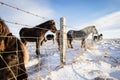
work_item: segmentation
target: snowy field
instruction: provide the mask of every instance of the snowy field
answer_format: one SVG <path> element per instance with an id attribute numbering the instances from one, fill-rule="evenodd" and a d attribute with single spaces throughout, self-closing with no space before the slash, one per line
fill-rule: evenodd
<path id="1" fill-rule="evenodd" d="M 53 42 L 51 41 L 44 42 L 40 49 L 41 54 L 41 58 L 37 58 L 36 56 L 35 49 L 35 43 L 28 43 L 27 46 L 28 52 L 29 50 L 30 59 L 28 63 L 26 66 L 28 72 L 29 80 L 116 80 L 120 80 L 120 39 L 110 39 L 108 40 L 103 40 L 99 42 L 96 42 L 92 43 L 89 39 L 88 42 L 88 48 L 85 52 L 84 50 L 80 48 L 80 45 L 81 41 L 73 41 L 73 49 L 67 48 L 66 53 L 66 65 L 62 66 L 61 64 L 60 66 L 60 53 L 58 49 L 57 43 L 53 44 Z M 41 76 L 41 79 L 40 78 Z M 99 79 L 98 78 L 99 76 Z"/>

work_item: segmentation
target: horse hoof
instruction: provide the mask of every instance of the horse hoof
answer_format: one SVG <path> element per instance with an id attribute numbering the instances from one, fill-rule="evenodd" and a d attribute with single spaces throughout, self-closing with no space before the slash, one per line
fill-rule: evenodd
<path id="1" fill-rule="evenodd" d="M 36 50 L 36 55 L 40 55 L 40 51 Z"/>
<path id="2" fill-rule="evenodd" d="M 40 56 L 40 53 L 36 52 L 36 55 L 39 56 Z"/>

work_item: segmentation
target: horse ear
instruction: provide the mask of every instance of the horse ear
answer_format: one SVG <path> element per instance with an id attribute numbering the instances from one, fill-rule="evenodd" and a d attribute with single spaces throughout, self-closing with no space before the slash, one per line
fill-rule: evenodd
<path id="1" fill-rule="evenodd" d="M 94 26 L 93 24 L 93 28 L 96 28 L 95 24 Z"/>
<path id="2" fill-rule="evenodd" d="M 51 24 L 55 24 L 54 20 L 51 20 L 50 22 Z"/>

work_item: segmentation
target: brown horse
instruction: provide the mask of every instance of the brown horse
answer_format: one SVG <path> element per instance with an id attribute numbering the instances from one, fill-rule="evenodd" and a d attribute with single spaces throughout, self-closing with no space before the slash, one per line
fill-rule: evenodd
<path id="1" fill-rule="evenodd" d="M 28 42 L 36 42 L 36 54 L 39 55 L 40 55 L 40 50 L 39 50 L 41 42 L 43 41 L 45 34 L 49 29 L 51 32 L 55 33 L 57 29 L 56 29 L 54 20 L 50 20 L 48 21 L 47 21 L 43 23 L 32 28 L 22 28 L 19 33 L 20 35 L 21 41 L 26 45 L 28 40 Z"/>
<path id="2" fill-rule="evenodd" d="M 0 79 L 7 80 L 9 79 L 13 80 L 17 80 L 15 79 L 20 80 L 27 80 L 28 75 L 27 74 L 25 67 L 25 63 L 28 62 L 29 57 L 27 51 L 26 52 L 26 47 L 24 45 L 19 39 L 12 35 L 12 33 L 9 33 L 4 39 L 4 47 L 5 45 L 4 51 L 1 52 L 0 59 L 0 63 L 1 61 L 0 67 L 4 69 L 0 70 Z"/>
<path id="3" fill-rule="evenodd" d="M 1 33 L 0 38 L 0 42 L 2 46 L 0 46 L 0 79 L 3 80 L 10 80 L 8 79 L 13 80 L 27 80 L 28 75 L 27 75 L 25 67 L 25 63 L 28 62 L 29 57 L 27 51 L 26 52 L 26 47 L 24 45 L 19 39 L 12 35 L 12 33 L 9 33 L 9 30 L 7 26 L 5 25 L 4 21 L 1 20 L 0 23 L 1 32 L 0 35 Z M 3 32 L 2 30 L 3 28 Z"/>

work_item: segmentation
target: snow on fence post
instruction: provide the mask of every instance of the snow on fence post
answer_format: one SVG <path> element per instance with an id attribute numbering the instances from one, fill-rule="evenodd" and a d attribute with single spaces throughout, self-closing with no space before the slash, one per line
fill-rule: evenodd
<path id="1" fill-rule="evenodd" d="M 60 20 L 60 63 L 62 64 L 66 64 L 66 21 L 64 17 L 61 17 Z"/>

